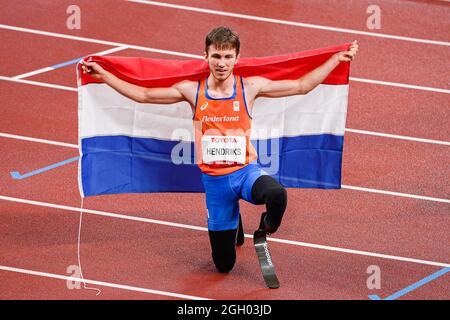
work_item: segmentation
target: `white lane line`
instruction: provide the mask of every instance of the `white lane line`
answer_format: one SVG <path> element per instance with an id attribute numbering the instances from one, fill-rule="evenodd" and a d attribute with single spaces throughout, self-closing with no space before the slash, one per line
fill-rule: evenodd
<path id="1" fill-rule="evenodd" d="M 343 189 L 347 189 L 357 191 L 367 192 L 371 193 L 375 193 L 400 197 L 413 198 L 413 199 L 431 201 L 435 202 L 450 203 L 449 199 L 440 198 L 411 194 L 396 192 L 377 189 L 362 187 L 346 185 L 341 185 L 342 190 Z"/>
<path id="2" fill-rule="evenodd" d="M 410 141 L 426 143 L 444 145 L 450 146 L 450 142 L 448 141 L 435 140 L 419 138 L 415 137 L 398 135 L 382 133 L 355 129 L 345 128 L 345 131 L 348 132 L 359 134 L 377 136 L 395 139 L 406 140 Z"/>
<path id="3" fill-rule="evenodd" d="M 60 142 L 49 140 L 37 138 L 28 137 L 24 136 L 10 134 L 6 133 L 1 133 L 0 131 L 0 137 L 4 138 L 8 138 L 21 140 L 34 142 L 41 143 L 66 147 L 78 149 L 78 145 Z"/>
<path id="4" fill-rule="evenodd" d="M 446 203 L 450 203 L 449 199 L 438 198 L 404 193 L 382 190 L 355 186 L 345 185 L 341 185 L 342 189 L 348 189 L 358 191 L 368 192 L 389 195 L 416 199 L 429 201 Z M 43 139 L 34 138 L 16 135 L 4 133 L 0 133 L 0 138 L 9 138 L 34 142 L 54 145 L 78 149 L 78 145 L 72 144 Z"/>
<path id="5" fill-rule="evenodd" d="M 407 84 L 390 82 L 375 80 L 366 79 L 353 77 L 349 77 L 350 81 L 367 83 L 381 85 L 397 87 L 411 89 L 427 91 L 433 92 L 440 93 L 450 94 L 450 90 L 446 89 L 437 88 L 421 86 Z"/>
<path id="6" fill-rule="evenodd" d="M 46 83 L 28 80 L 20 79 L 15 79 L 8 77 L 0 76 L 0 80 L 14 82 L 32 85 L 57 89 L 69 91 L 78 92 L 77 88 L 70 87 L 59 85 Z"/>
<path id="7" fill-rule="evenodd" d="M 44 68 L 43 68 L 33 71 L 19 75 L 11 77 L 11 79 L 22 79 L 28 77 L 30 77 L 34 75 L 51 71 L 56 69 L 50 67 L 46 67 Z"/>
<path id="8" fill-rule="evenodd" d="M 439 198 L 426 196 L 411 194 L 396 192 L 370 188 L 354 186 L 346 185 L 340 185 L 344 189 L 349 189 L 353 190 L 397 196 L 437 202 L 450 203 L 450 200 L 448 199 Z M 60 146 L 64 147 L 68 147 L 78 149 L 78 145 L 72 144 L 49 140 L 29 137 L 4 133 L 0 133 L 0 138 L 8 138 L 20 140 L 29 141 Z M 403 138 L 406 140 L 411 140 L 421 142 L 431 143 L 427 140 L 423 139 L 414 140 L 414 138 L 398 136 L 389 135 L 380 133 L 366 132 L 358 132 L 356 133 L 368 134 L 376 136 L 386 136 L 389 138 L 395 138 L 399 139 Z M 438 141 L 434 143 L 448 145 L 448 143 L 443 141 Z M 358 131 L 360 130 L 346 129 L 346 131 L 352 130 L 353 131 Z"/>
<path id="9" fill-rule="evenodd" d="M 267 238 L 270 241 L 305 247 L 314 248 L 324 250 L 367 256 L 371 256 L 386 259 L 400 261 L 405 261 L 420 264 L 446 267 L 450 267 L 450 264 L 439 262 L 389 255 L 364 251 L 342 248 L 308 243 L 274 238 Z M 162 225 L 187 229 L 208 232 L 207 228 L 196 226 L 165 221 L 138 217 L 88 209 L 83 209 L 83 213 L 87 213 L 96 215 L 129 220 L 147 223 Z M 21 203 L 38 206 L 54 208 L 69 211 L 80 212 L 80 208 L 37 201 L 5 196 L 0 196 L 0 200 Z M 254 237 L 247 233 L 244 237 L 251 238 Z"/>
<path id="10" fill-rule="evenodd" d="M 412 141 L 419 142 L 434 144 L 445 145 L 450 145 L 450 142 L 446 141 L 438 140 L 427 139 L 415 137 L 398 135 L 383 133 L 357 129 L 345 128 L 345 131 L 348 132 L 366 135 L 378 136 L 383 137 Z M 5 77 L 0 76 L 0 80 L 2 80 L 22 83 L 32 85 L 42 86 L 51 88 L 77 92 L 77 88 L 65 87 L 57 85 L 49 84 L 45 83 L 26 80 L 19 80 L 11 78 Z"/>
<path id="11" fill-rule="evenodd" d="M 126 0 L 129 2 L 162 7 L 209 14 L 236 18 L 270 23 L 316 29 L 337 32 L 353 34 L 390 39 L 421 43 L 446 46 L 450 46 L 449 42 L 424 39 L 380 33 L 369 32 L 352 29 L 332 27 L 320 25 L 305 23 L 283 20 L 263 17 L 229 12 L 201 8 L 153 1 L 137 0 Z"/>
<path id="12" fill-rule="evenodd" d="M 126 290 L 164 296 L 173 297 L 184 299 L 195 300 L 211 300 L 211 299 L 195 296 L 175 293 L 139 287 L 124 285 L 113 283 L 106 282 L 79 278 L 66 276 L 44 272 L 37 271 L 26 269 L 12 267 L 0 265 L 0 270 L 43 277 L 69 281 L 82 282 L 89 284 Z"/>
<path id="13" fill-rule="evenodd" d="M 413 263 L 443 267 L 450 267 L 450 264 L 424 260 L 404 257 L 382 254 L 364 251 L 342 248 L 326 246 L 301 242 L 289 240 L 279 239 L 273 238 L 269 238 L 266 240 L 281 243 L 294 245 L 308 247 L 318 249 L 327 250 L 345 253 L 352 254 L 374 257 L 379 258 Z"/>
<path id="14" fill-rule="evenodd" d="M 47 67 L 43 68 L 26 73 L 12 77 L 10 78 L 15 79 L 21 79 L 29 77 L 51 71 L 52 71 L 58 68 L 52 67 Z M 126 46 L 121 46 L 99 52 L 91 54 L 86 55 L 86 56 L 91 55 L 104 55 L 117 52 L 128 49 L 128 47 Z M 79 58 L 82 59 L 82 57 Z"/>
<path id="15" fill-rule="evenodd" d="M 117 46 L 127 46 L 131 49 L 146 51 L 170 55 L 199 59 L 204 59 L 204 57 L 200 55 L 189 54 L 181 52 L 171 51 L 152 48 L 121 43 L 82 37 L 80 37 L 63 34 L 32 29 L 0 24 L 0 29 L 4 29 L 36 34 L 73 40 Z M 354 78 L 350 77 L 350 80 L 357 82 L 365 82 L 379 85 L 399 87 L 417 90 L 421 90 L 442 93 L 446 93 L 450 94 L 450 90 L 440 88 L 436 88 L 391 82 L 359 78 Z"/>
<path id="16" fill-rule="evenodd" d="M 347 128 L 345 128 L 346 133 L 347 132 L 365 135 L 369 135 L 390 138 L 395 139 L 412 141 L 417 142 L 434 144 L 443 145 L 449 145 L 450 147 L 450 142 L 446 141 L 426 139 L 407 136 L 396 135 L 377 132 Z M 15 135 L 6 133 L 0 133 L 0 137 L 17 139 L 20 140 L 34 141 L 35 142 L 51 144 L 74 148 L 78 148 L 78 145 L 49 140 L 29 137 L 19 135 Z"/>
<path id="17" fill-rule="evenodd" d="M 202 56 L 166 50 L 157 49 L 141 46 L 116 42 L 102 40 L 64 34 L 44 31 L 35 29 L 19 27 L 4 24 L 0 24 L 0 29 L 4 29 L 35 34 L 53 37 L 66 39 L 85 42 L 101 44 L 118 47 L 126 46 L 130 49 L 133 49 L 164 54 L 185 57 L 198 59 Z"/>
<path id="18" fill-rule="evenodd" d="M 204 227 L 201 227 L 184 224 L 176 223 L 160 220 L 151 219 L 120 214 L 113 213 L 83 208 L 83 213 L 87 213 L 95 215 L 104 216 L 108 217 L 121 219 L 141 222 L 162 225 L 200 231 L 208 231 L 208 229 Z M 72 211 L 81 213 L 81 209 L 76 207 L 69 206 L 37 201 L 18 198 L 5 196 L 0 195 L 0 200 L 21 203 L 38 206 L 54 208 L 68 211 Z"/>

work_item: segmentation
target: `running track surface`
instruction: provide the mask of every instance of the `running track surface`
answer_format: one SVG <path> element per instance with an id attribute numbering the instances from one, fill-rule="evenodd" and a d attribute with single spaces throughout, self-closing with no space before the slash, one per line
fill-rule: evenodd
<path id="1" fill-rule="evenodd" d="M 236 266 L 229 275 L 218 274 L 212 264 L 207 232 L 189 226 L 207 227 L 203 194 L 132 194 L 86 198 L 83 207 L 116 215 L 83 214 L 81 259 L 84 278 L 128 287 L 89 285 L 103 290 L 99 297 L 91 290 L 68 290 L 65 280 L 29 274 L 27 270 L 66 276 L 68 266 L 77 264 L 77 242 L 80 199 L 78 191 L 76 162 L 21 180 L 12 179 L 9 172 L 18 171 L 23 174 L 77 156 L 77 148 L 0 137 L 1 166 L 0 183 L 0 266 L 23 269 L 20 273 L 0 268 L 0 299 L 180 299 L 165 293 L 213 299 L 366 299 L 374 293 L 384 298 L 448 266 L 450 262 L 449 203 L 345 189 L 331 191 L 300 189 L 288 189 L 289 202 L 283 225 L 269 244 L 282 287 L 277 290 L 265 289 L 250 237 L 239 249 Z M 448 90 L 449 46 L 382 38 L 298 27 L 129 2 L 128 1 L 78 1 L 81 11 L 81 30 L 67 30 L 66 25 L 68 1 L 42 5 L 21 1 L 2 3 L 0 24 L 197 55 L 203 52 L 203 36 L 217 24 L 230 25 L 240 33 L 243 45 L 242 56 L 273 55 L 322 47 L 358 39 L 361 50 L 351 69 L 351 77 L 415 85 Z M 449 199 L 449 146 L 445 145 L 347 132 L 343 168 L 343 184 L 443 199 Z M 441 141 L 450 141 L 448 93 L 356 82 L 351 82 L 347 128 Z M 0 132 L 77 145 L 77 92 L 0 80 L 1 111 Z M 333 1 L 255 1 L 195 1 L 172 0 L 164 2 L 269 18 L 366 31 L 368 1 L 353 1 L 343 5 Z M 11 77 L 109 49 L 115 46 L 67 39 L 0 28 L 1 54 L 0 76 Z M 441 1 L 380 2 L 383 28 L 374 32 L 445 42 L 450 40 L 450 5 Z M 399 299 L 449 299 L 450 276 L 446 274 L 404 295 Z M 70 65 L 24 79 L 76 88 L 75 67 Z M 241 202 L 245 233 L 252 234 L 263 208 Z M 366 268 L 375 264 L 381 268 L 381 290 L 368 290 Z M 187 57 L 128 49 L 111 55 L 180 59 Z M 42 203 L 70 206 L 72 210 L 44 207 Z M 179 226 L 158 224 L 150 219 L 183 224 Z M 368 254 L 355 254 L 347 250 L 364 251 Z M 32 200 L 40 203 L 23 203 L 20 199 Z M 119 215 L 144 219 L 122 219 Z M 311 243 L 328 247 L 315 249 Z M 389 257 L 374 256 L 369 253 L 385 254 Z M 149 292 L 144 289 L 160 290 L 164 293 Z"/>

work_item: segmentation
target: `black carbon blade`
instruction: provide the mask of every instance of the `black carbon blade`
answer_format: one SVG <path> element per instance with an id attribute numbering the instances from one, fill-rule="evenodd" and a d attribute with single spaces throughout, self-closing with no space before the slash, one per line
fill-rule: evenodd
<path id="1" fill-rule="evenodd" d="M 254 238 L 253 238 L 256 251 L 261 269 L 266 286 L 270 288 L 279 288 L 280 284 L 275 272 L 274 266 L 271 257 L 267 243 L 266 232 L 260 230 L 254 231 Z"/>

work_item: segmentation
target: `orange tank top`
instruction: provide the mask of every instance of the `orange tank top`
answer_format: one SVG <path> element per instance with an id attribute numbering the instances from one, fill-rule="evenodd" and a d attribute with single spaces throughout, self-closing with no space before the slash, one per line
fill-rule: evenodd
<path id="1" fill-rule="evenodd" d="M 248 112 L 244 92 L 243 78 L 234 76 L 234 88 L 232 96 L 225 98 L 214 98 L 208 95 L 208 88 L 207 79 L 203 79 L 199 80 L 196 105 L 195 106 L 194 123 L 196 154 L 196 160 L 199 167 L 203 173 L 215 176 L 229 174 L 242 168 L 257 159 L 257 153 L 250 141 L 251 125 L 251 118 Z"/>

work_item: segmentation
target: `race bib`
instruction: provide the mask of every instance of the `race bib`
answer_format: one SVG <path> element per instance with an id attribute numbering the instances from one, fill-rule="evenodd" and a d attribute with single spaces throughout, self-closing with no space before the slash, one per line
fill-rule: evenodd
<path id="1" fill-rule="evenodd" d="M 245 164 L 246 154 L 246 136 L 206 136 L 206 135 L 202 137 L 202 153 L 203 163 L 208 164 L 232 164 L 236 163 L 241 164 Z"/>

